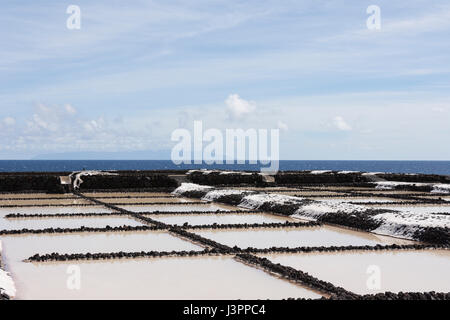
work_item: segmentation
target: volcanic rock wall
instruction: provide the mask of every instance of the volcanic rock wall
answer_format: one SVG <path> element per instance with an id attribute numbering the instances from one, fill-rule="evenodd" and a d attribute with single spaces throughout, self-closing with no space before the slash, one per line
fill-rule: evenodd
<path id="1" fill-rule="evenodd" d="M 4 175 L 0 176 L 0 192 L 18 192 L 35 191 L 53 193 L 62 193 L 65 191 L 61 185 L 59 177 L 54 175 L 48 175 L 42 174 L 40 175 Z"/>
<path id="2" fill-rule="evenodd" d="M 166 175 L 162 175 L 158 174 L 154 175 L 125 175 L 119 174 L 117 175 L 98 175 L 82 177 L 83 182 L 80 186 L 80 190 L 93 189 L 135 189 L 158 188 L 173 188 L 177 186 L 177 182 Z"/>
<path id="3" fill-rule="evenodd" d="M 288 172 L 284 173 L 278 173 L 275 177 L 276 183 L 281 185 L 288 184 L 330 184 L 353 183 L 361 183 L 370 182 L 366 176 L 361 175 L 361 173 L 351 173 L 341 174 L 337 172 L 324 173 L 320 174 L 316 174 L 304 172 Z"/>
<path id="4" fill-rule="evenodd" d="M 84 190 L 95 189 L 115 190 L 124 189 L 137 189 L 160 188 L 172 189 L 178 186 L 177 182 L 166 174 L 141 172 L 127 173 L 118 172 L 114 175 L 102 175 L 82 176 L 82 182 L 80 189 Z M 61 184 L 61 176 L 69 176 L 71 172 L 63 172 L 61 173 L 31 173 L 9 174 L 0 174 L 0 192 L 17 192 L 24 193 L 31 192 L 62 193 L 71 192 L 72 186 Z"/>
<path id="5" fill-rule="evenodd" d="M 241 184 L 254 185 L 259 185 L 263 184 L 263 178 L 260 174 L 256 173 L 239 173 L 241 172 L 223 174 L 223 172 L 208 172 L 196 171 L 189 174 L 189 180 L 196 184 L 209 185 L 237 185 Z"/>

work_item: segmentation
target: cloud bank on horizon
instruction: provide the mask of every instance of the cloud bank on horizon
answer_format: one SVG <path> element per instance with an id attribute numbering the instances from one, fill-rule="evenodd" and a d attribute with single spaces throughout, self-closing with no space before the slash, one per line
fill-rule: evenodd
<path id="1" fill-rule="evenodd" d="M 27 159 L 42 154 L 84 152 L 136 152 L 148 150 L 169 150 L 173 144 L 170 140 L 171 132 L 178 128 L 192 129 L 194 120 L 201 120 L 208 128 L 279 128 L 281 159 L 402 159 L 450 160 L 450 148 L 445 148 L 450 138 L 450 6 L 447 1 L 412 0 L 402 3 L 384 0 L 344 1 L 307 0 L 303 1 L 248 0 L 184 1 L 136 1 L 128 3 L 99 1 L 76 1 L 81 10 L 81 29 L 69 30 L 66 26 L 68 3 L 49 1 L 32 2 L 18 1 L 1 4 L 0 17 L 0 159 Z M 375 4 L 381 8 L 381 30 L 368 30 L 366 7 Z"/>

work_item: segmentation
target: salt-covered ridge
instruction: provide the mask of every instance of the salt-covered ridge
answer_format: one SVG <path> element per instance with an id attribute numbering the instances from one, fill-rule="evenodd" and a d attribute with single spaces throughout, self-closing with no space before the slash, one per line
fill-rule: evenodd
<path id="1" fill-rule="evenodd" d="M 450 244 L 449 234 L 450 222 L 450 216 L 445 214 L 428 214 L 417 212 L 413 210 L 405 212 L 392 209 L 377 209 L 367 206 L 348 203 L 343 201 L 313 200 L 301 197 L 255 191 L 222 189 L 188 183 L 183 183 L 173 194 L 184 196 L 192 196 L 209 201 L 215 201 L 233 204 L 246 209 L 270 211 L 302 219 L 306 219 L 352 227 L 381 234 L 403 238 L 438 243 Z"/>
<path id="2" fill-rule="evenodd" d="M 380 182 L 375 182 L 376 188 L 377 189 L 386 190 L 390 190 L 395 189 L 401 187 L 414 187 L 418 188 L 422 187 L 429 188 L 431 193 L 450 193 L 450 184 L 434 183 L 427 183 L 411 182 L 389 181 L 378 181 Z"/>
<path id="3" fill-rule="evenodd" d="M 2 266 L 1 262 L 2 248 L 2 244 L 0 240 L 0 301 L 1 300 L 6 299 L 10 299 L 16 295 L 16 290 L 14 282 L 10 275 L 5 271 L 1 268 Z"/>

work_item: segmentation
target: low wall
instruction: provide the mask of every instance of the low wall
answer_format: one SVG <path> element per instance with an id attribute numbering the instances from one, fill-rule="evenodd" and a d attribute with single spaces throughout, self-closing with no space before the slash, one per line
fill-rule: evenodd
<path id="1" fill-rule="evenodd" d="M 354 173 L 340 174 L 336 172 L 315 174 L 298 172 L 299 173 L 278 173 L 275 177 L 275 182 L 282 185 L 285 184 L 318 184 L 331 183 L 335 184 L 346 183 L 358 183 L 371 182 L 367 177 L 362 175 L 359 173 Z"/>
<path id="2" fill-rule="evenodd" d="M 199 172 L 195 172 L 188 175 L 188 179 L 192 182 L 197 184 L 206 185 L 237 185 L 241 184 L 246 185 L 256 185 L 263 184 L 263 178 L 260 174 L 256 173 L 246 174 L 234 173 L 222 174 L 219 172 L 213 172 L 206 174 Z"/>
<path id="3" fill-rule="evenodd" d="M 107 190 L 110 189 L 135 189 L 158 188 L 173 188 L 177 187 L 178 183 L 166 175 L 135 175 L 137 174 L 129 175 L 124 175 L 121 174 L 117 175 L 106 175 L 86 176 L 82 176 L 83 183 L 80 186 L 80 190 L 99 189 Z"/>
<path id="4" fill-rule="evenodd" d="M 33 191 L 53 193 L 63 193 L 64 190 L 60 182 L 59 176 L 49 175 L 6 175 L 4 176 L 0 176 L 0 192 L 18 192 Z"/>

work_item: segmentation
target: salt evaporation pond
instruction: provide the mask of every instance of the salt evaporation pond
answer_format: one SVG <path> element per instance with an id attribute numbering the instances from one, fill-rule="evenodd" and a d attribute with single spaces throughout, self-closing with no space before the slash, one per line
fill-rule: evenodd
<path id="1" fill-rule="evenodd" d="M 328 191 L 306 191 L 298 190 L 300 191 L 292 192 L 269 192 L 267 193 L 276 194 L 287 195 L 303 197 L 320 196 L 339 196 L 343 194 L 341 193 L 334 192 Z"/>
<path id="2" fill-rule="evenodd" d="M 431 291 L 442 292 L 450 292 L 450 250 L 422 250 L 418 251 L 381 251 L 377 252 L 367 251 L 357 251 L 314 253 L 284 254 L 262 255 L 275 263 L 280 263 L 308 273 L 313 276 L 359 294 L 374 294 L 388 291 L 393 292 L 427 292 Z M 380 287 L 376 287 L 369 277 L 374 274 L 374 270 L 379 270 Z M 369 286 L 367 284 L 369 279 Z"/>
<path id="3" fill-rule="evenodd" d="M 99 198 L 106 197 L 104 198 L 119 197 L 137 197 L 146 196 L 151 197 L 158 196 L 162 197 L 166 196 L 170 196 L 170 193 L 160 192 L 83 192 L 83 195 L 90 197 Z"/>
<path id="4" fill-rule="evenodd" d="M 44 205 L 75 205 L 92 204 L 92 202 L 84 200 L 80 198 L 76 199 L 47 199 L 13 200 L 1 200 L 0 198 L 0 206 L 30 206 L 37 205 L 35 206 Z"/>
<path id="5" fill-rule="evenodd" d="M 235 207 L 213 203 L 204 203 L 202 204 L 178 205 L 135 205 L 131 205 L 119 206 L 119 207 L 132 212 L 153 212 L 157 211 L 164 212 L 179 212 L 202 211 L 226 211 L 237 210 L 237 208 Z"/>
<path id="6" fill-rule="evenodd" d="M 11 213 L 30 214 L 55 214 L 78 213 L 110 213 L 114 212 L 114 211 L 103 206 L 72 206 L 68 207 L 26 207 L 4 208 L 0 208 L 0 218 L 6 215 Z"/>
<path id="7" fill-rule="evenodd" d="M 242 224 L 246 223 L 250 224 L 273 223 L 296 222 L 297 220 L 288 217 L 284 217 L 270 214 L 253 214 L 201 214 L 177 215 L 146 215 L 146 216 L 158 221 L 169 224 L 182 225 L 187 222 L 188 224 L 192 225 L 215 224 L 213 223 L 222 224 Z"/>
<path id="8" fill-rule="evenodd" d="M 197 202 L 202 203 L 201 200 L 197 199 L 193 199 L 179 198 L 172 197 L 170 198 L 114 198 L 98 199 L 103 202 L 108 203 L 121 203 L 119 204 L 126 203 L 134 204 L 145 203 L 178 203 L 193 202 Z"/>
<path id="9" fill-rule="evenodd" d="M 283 247 L 296 247 L 335 246 L 345 246 L 352 245 L 357 246 L 383 244 L 381 245 L 398 244 L 410 244 L 415 242 L 363 232 L 329 226 L 323 226 L 319 227 L 310 227 L 287 229 L 266 229 L 238 230 L 196 231 L 194 232 L 204 237 L 212 239 L 218 242 L 232 247 L 236 245 L 241 248 L 253 247 L 258 248 Z"/>
<path id="10" fill-rule="evenodd" d="M 172 258 L 98 261 L 92 262 L 52 263 L 24 263 L 16 267 L 12 277 L 16 277 L 17 299 L 137 299 L 172 300 L 263 299 L 283 299 L 291 297 L 301 298 L 321 298 L 320 294 L 308 289 L 270 275 L 264 271 L 242 264 L 229 257 L 198 257 L 194 258 Z M 68 267 L 73 265 L 79 268 L 81 276 L 80 290 L 70 290 L 67 285 L 68 277 Z"/>
<path id="11" fill-rule="evenodd" d="M 67 253 L 83 253 L 112 252 L 163 251 L 202 250 L 202 248 L 188 241 L 185 241 L 164 231 L 135 231 L 131 232 L 74 233 L 58 234 L 16 235 L 2 236 L 3 252 L 3 257 L 7 264 L 25 259 L 37 253 L 42 254 L 57 252 L 62 254 Z"/>
<path id="12" fill-rule="evenodd" d="M 23 199 L 28 198 L 33 199 L 40 198 L 38 199 L 55 198 L 62 198 L 60 199 L 78 197 L 73 194 L 69 193 L 65 194 L 58 194 L 38 193 L 3 193 L 5 194 L 0 194 L 0 200 L 5 199 Z"/>
<path id="13" fill-rule="evenodd" d="M 43 234 L 37 235 L 25 235 L 3 236 L 1 238 L 3 249 L 2 259 L 6 269 L 10 272 L 15 282 L 18 293 L 17 298 L 26 298 L 28 289 L 36 285 L 36 277 L 44 277 L 48 283 L 43 282 L 35 289 L 45 295 L 46 293 L 53 294 L 49 289 L 56 281 L 52 272 L 42 274 L 35 272 L 40 270 L 39 265 L 54 265 L 58 263 L 49 263 L 35 264 L 23 261 L 36 253 L 45 254 L 56 252 L 63 254 L 68 253 L 87 253 L 114 252 L 167 251 L 202 250 L 201 247 L 173 236 L 166 232 L 160 231 L 137 231 L 134 232 L 88 233 L 48 235 Z M 98 292 L 98 298 L 107 297 L 107 292 Z M 107 282 L 115 278 L 114 273 L 109 273 L 110 280 L 103 279 Z M 97 278 L 102 271 L 98 270 Z M 124 277 L 128 272 L 124 269 Z M 41 299 L 40 295 L 33 298 Z M 58 292 L 54 298 L 58 299 Z M 123 292 L 125 299 L 127 294 Z M 71 263 L 76 265 L 78 262 Z"/>
<path id="14" fill-rule="evenodd" d="M 38 218 L 16 218 L 10 219 L 4 218 L 0 218 L 0 230 L 36 229 L 55 228 L 79 228 L 82 226 L 94 228 L 103 228 L 107 226 L 114 227 L 125 226 L 141 226 L 145 225 L 132 218 L 114 216 L 116 217 L 100 216 L 102 217 L 60 217 L 56 218 L 52 217 Z"/>

